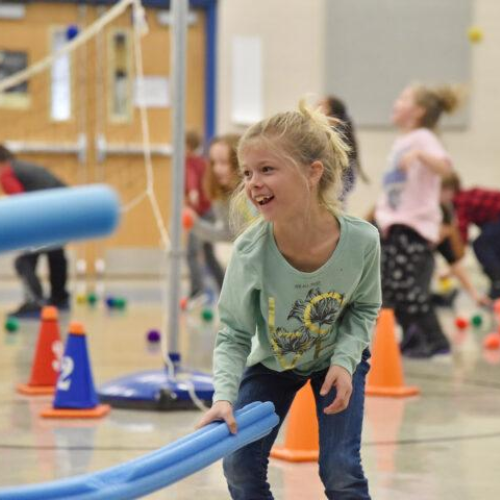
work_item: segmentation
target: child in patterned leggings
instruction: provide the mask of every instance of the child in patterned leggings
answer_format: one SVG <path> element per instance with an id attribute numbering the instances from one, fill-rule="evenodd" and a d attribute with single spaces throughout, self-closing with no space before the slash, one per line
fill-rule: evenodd
<path id="1" fill-rule="evenodd" d="M 382 234 L 382 286 L 384 306 L 393 308 L 398 321 L 403 328 L 402 353 L 411 357 L 426 357 L 449 352 L 450 345 L 441 328 L 431 301 L 430 285 L 434 267 L 433 248 L 438 243 L 441 220 L 440 199 L 441 178 L 452 170 L 452 161 L 434 132 L 442 112 L 453 112 L 459 101 L 457 92 L 450 87 L 432 88 L 421 86 L 411 86 L 406 88 L 395 102 L 392 119 L 401 134 L 394 143 L 389 159 L 389 169 L 383 180 L 384 192 L 375 209 L 375 221 Z"/>

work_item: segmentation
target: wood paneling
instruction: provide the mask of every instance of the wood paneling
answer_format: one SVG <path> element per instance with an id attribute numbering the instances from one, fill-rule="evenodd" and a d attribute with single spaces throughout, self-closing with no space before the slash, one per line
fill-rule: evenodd
<path id="1" fill-rule="evenodd" d="M 101 38 L 95 38 L 72 55 L 73 101 L 73 117 L 68 122 L 56 123 L 50 120 L 50 72 L 46 71 L 30 80 L 29 85 L 31 104 L 27 110 L 0 109 L 0 141 L 10 140 L 33 142 L 76 142 L 80 133 L 85 133 L 87 140 L 87 159 L 84 165 L 79 163 L 76 155 L 20 154 L 20 158 L 47 166 L 71 185 L 92 182 L 106 182 L 115 187 L 125 204 L 139 194 L 146 187 L 146 176 L 143 157 L 135 155 L 108 156 L 104 162 L 97 162 L 96 137 L 102 133 L 108 143 L 143 143 L 139 108 L 133 107 L 131 120 L 127 123 L 114 123 L 107 114 L 109 49 L 107 41 L 109 31 L 118 28 L 131 30 L 131 17 L 128 11 L 105 29 Z M 26 18 L 16 21 L 0 20 L 0 49 L 27 51 L 30 65 L 49 55 L 51 32 L 56 27 L 66 27 L 72 24 L 89 25 L 103 13 L 102 8 L 69 4 L 28 3 L 26 7 Z M 205 74 L 205 25 L 203 12 L 198 11 L 195 23 L 190 25 L 188 32 L 186 121 L 188 126 L 203 130 L 205 104 L 204 100 Z M 145 200 L 126 215 L 117 233 L 99 244 L 87 243 L 79 254 L 86 254 L 90 267 L 95 256 L 103 253 L 105 249 L 117 247 L 156 247 L 159 242 L 159 235 L 149 203 Z M 157 23 L 157 10 L 147 9 L 147 17 L 150 31 L 142 40 L 144 75 L 170 77 L 170 29 Z M 170 158 L 153 156 L 155 182 L 154 187 L 163 215 L 168 223 L 170 196 Z M 171 108 L 149 108 L 148 115 L 151 143 L 156 144 L 171 144 Z"/>

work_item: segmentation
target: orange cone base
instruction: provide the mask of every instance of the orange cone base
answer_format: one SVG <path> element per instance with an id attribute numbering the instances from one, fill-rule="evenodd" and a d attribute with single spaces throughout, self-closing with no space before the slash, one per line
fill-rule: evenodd
<path id="1" fill-rule="evenodd" d="M 291 462 L 317 462 L 319 454 L 317 450 L 292 450 L 282 447 L 273 447 L 270 454 L 272 458 L 278 459 Z"/>
<path id="2" fill-rule="evenodd" d="M 101 418 L 108 414 L 111 408 L 110 405 L 99 405 L 92 409 L 70 409 L 50 408 L 42 411 L 40 414 L 43 418 L 53 418 L 76 419 L 80 419 Z"/>
<path id="3" fill-rule="evenodd" d="M 18 384 L 16 389 L 20 394 L 33 396 L 40 395 L 50 395 L 54 394 L 55 390 L 55 386 L 35 386 L 27 384 Z"/>
<path id="4" fill-rule="evenodd" d="M 420 394 L 420 388 L 413 386 L 389 387 L 366 386 L 365 393 L 368 396 L 373 396 L 396 397 L 407 397 L 416 395 Z"/>

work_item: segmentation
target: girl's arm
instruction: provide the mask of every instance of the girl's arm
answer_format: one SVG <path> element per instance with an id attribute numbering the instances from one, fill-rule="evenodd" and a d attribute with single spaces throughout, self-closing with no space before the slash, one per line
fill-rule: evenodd
<path id="1" fill-rule="evenodd" d="M 258 301 L 258 292 L 256 288 L 256 273 L 251 262 L 236 245 L 234 249 L 226 272 L 219 302 L 219 308 L 221 328 L 217 335 L 213 358 L 214 384 L 215 388 L 214 401 L 223 400 L 233 403 L 236 399 L 241 378 L 251 349 L 252 339 L 255 334 L 259 312 Z"/>
<path id="2" fill-rule="evenodd" d="M 197 427 L 202 427 L 216 420 L 224 420 L 232 433 L 236 433 L 237 429 L 232 407 L 237 398 L 240 382 L 251 350 L 252 338 L 256 331 L 258 308 L 258 293 L 254 283 L 256 275 L 252 266 L 236 247 L 234 250 L 226 273 L 219 303 L 220 318 L 222 326 L 216 338 L 216 346 L 213 354 L 214 394 L 212 407 L 202 418 Z"/>
<path id="3" fill-rule="evenodd" d="M 428 153 L 424 151 L 417 151 L 419 160 L 434 172 L 442 177 L 450 173 L 452 169 L 452 164 L 449 158 L 438 157 L 434 155 Z"/>
<path id="4" fill-rule="evenodd" d="M 470 280 L 465 270 L 459 260 L 450 265 L 450 269 L 453 275 L 458 279 L 462 286 L 469 294 L 476 303 L 481 306 L 491 306 L 491 300 L 487 297 L 479 293 L 474 286 Z"/>
<path id="5" fill-rule="evenodd" d="M 337 346 L 330 362 L 330 366 L 339 366 L 345 369 L 352 375 L 361 360 L 363 350 L 369 347 L 371 340 L 375 323 L 381 306 L 380 261 L 380 244 L 377 236 L 376 244 L 367 254 L 362 265 L 362 275 L 352 298 L 351 302 L 348 306 L 339 326 L 338 331 Z"/>
<path id="6" fill-rule="evenodd" d="M 229 223 L 229 204 L 224 202 L 214 202 L 212 206 L 216 217 L 215 221 L 210 221 L 197 217 L 196 218 L 192 229 L 195 235 L 201 239 L 212 243 L 221 242 L 229 242 L 234 239 L 234 235 Z"/>
<path id="7" fill-rule="evenodd" d="M 437 174 L 442 177 L 451 172 L 452 168 L 452 164 L 449 158 L 434 155 L 419 149 L 412 149 L 403 155 L 400 160 L 399 165 L 400 169 L 407 171 L 415 161 L 420 162 Z"/>

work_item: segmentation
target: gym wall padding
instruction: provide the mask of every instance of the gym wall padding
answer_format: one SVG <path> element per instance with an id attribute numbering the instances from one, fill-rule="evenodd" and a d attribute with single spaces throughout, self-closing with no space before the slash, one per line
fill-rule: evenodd
<path id="1" fill-rule="evenodd" d="M 368 127 L 389 127 L 393 101 L 406 85 L 416 81 L 428 84 L 450 83 L 469 84 L 471 76 L 471 43 L 466 34 L 472 23 L 472 8 L 470 0 L 328 0 L 326 4 L 325 89 L 328 94 L 335 94 L 345 100 L 357 125 Z M 442 125 L 463 128 L 468 124 L 468 114 L 466 105 L 460 112 L 445 120 Z"/>

